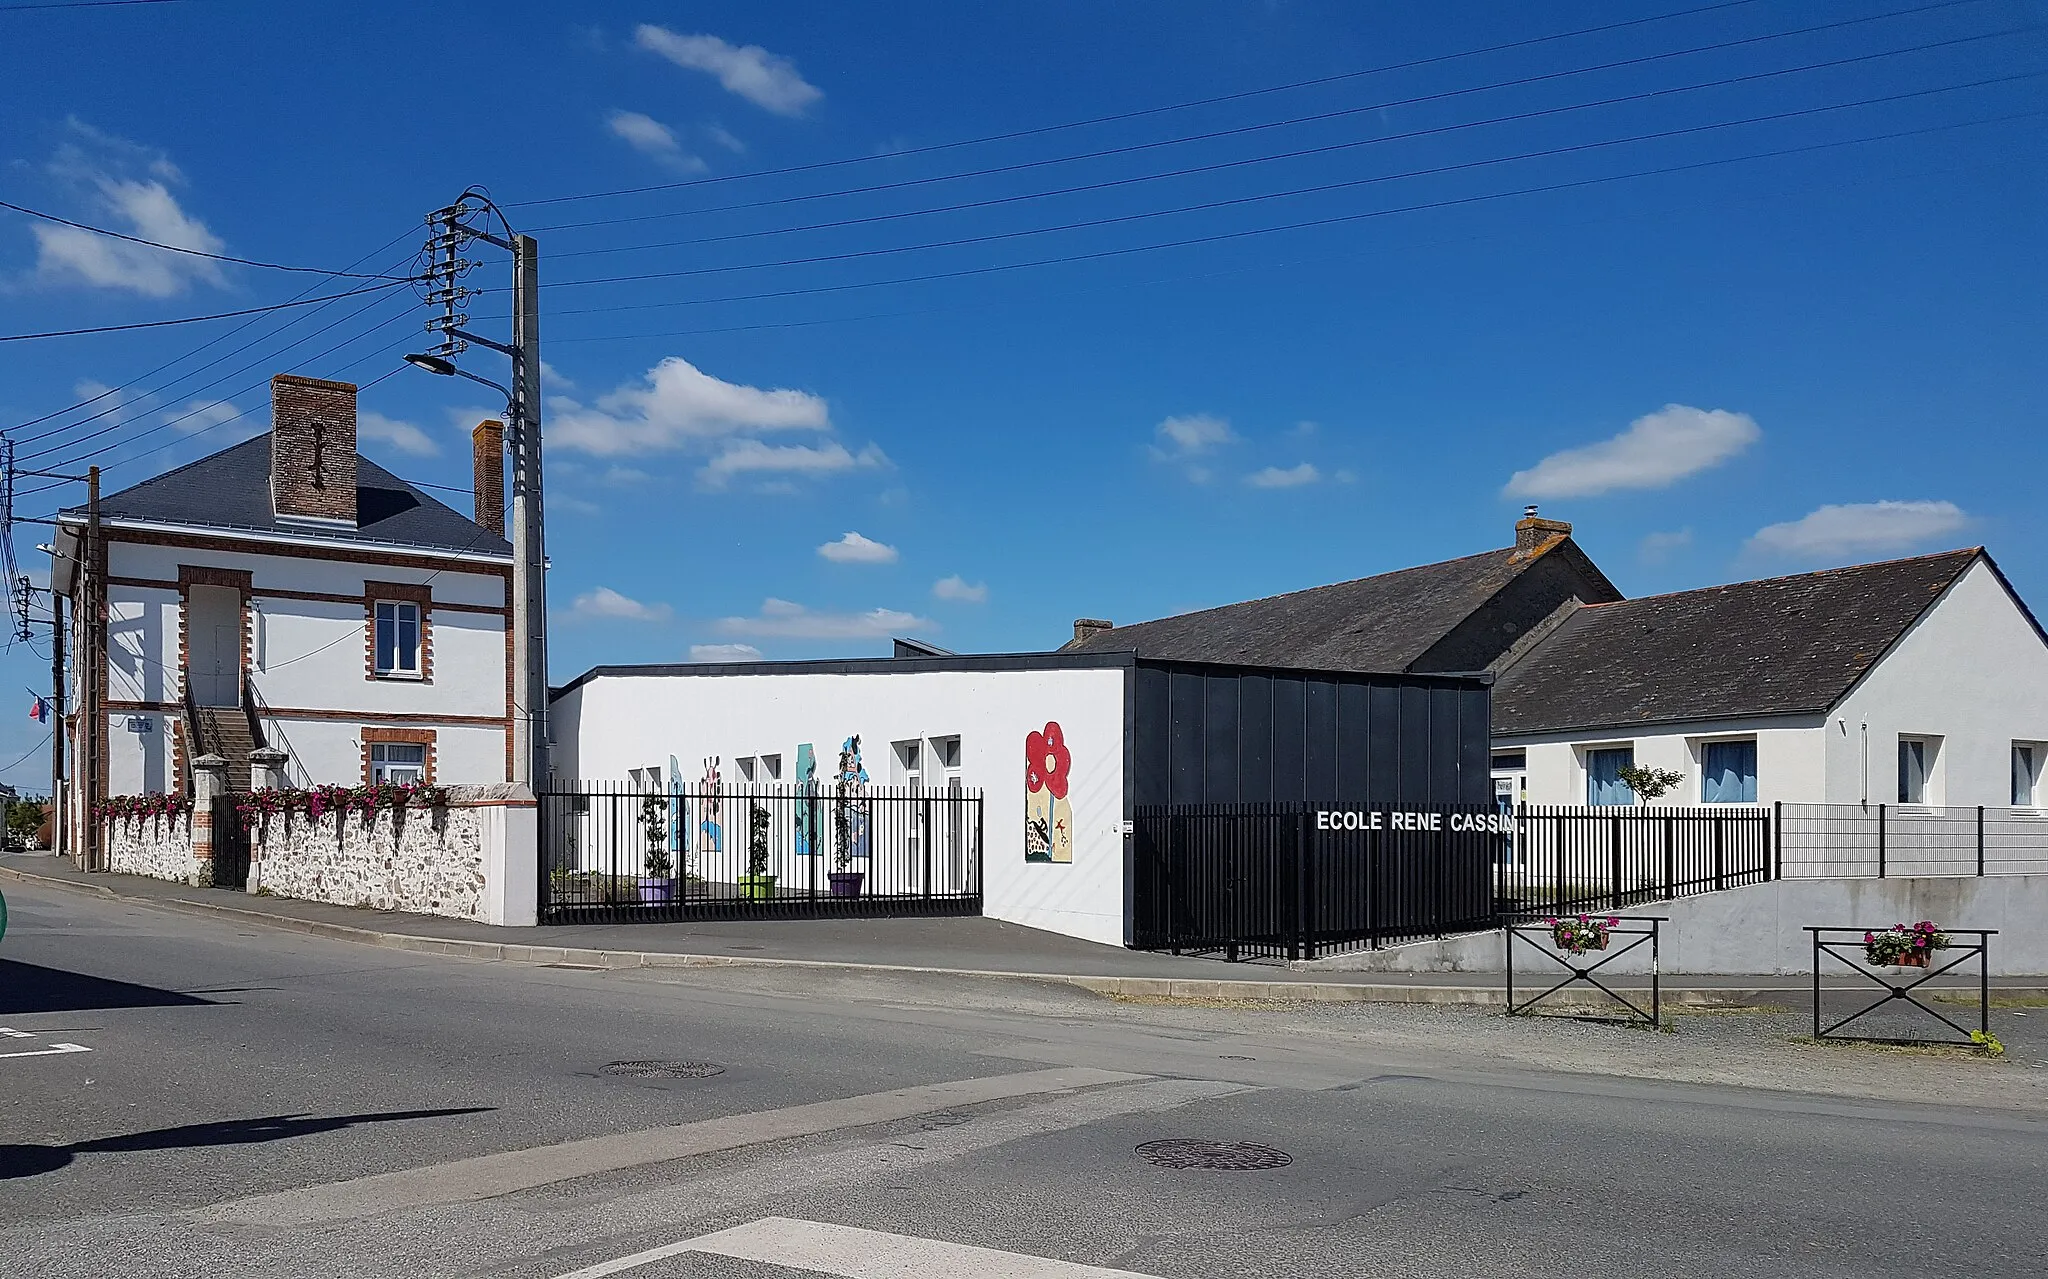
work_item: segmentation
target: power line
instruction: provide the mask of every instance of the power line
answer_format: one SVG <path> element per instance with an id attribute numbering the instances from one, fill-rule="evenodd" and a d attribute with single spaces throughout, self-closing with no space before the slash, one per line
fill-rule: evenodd
<path id="1" fill-rule="evenodd" d="M 2048 72 L 2032 72 L 1942 87 L 1719 122 L 1394 173 L 1109 217 L 946 240 L 761 263 L 748 263 L 555 282 L 555 289 L 714 275 L 788 266 L 812 265 L 1006 241 L 1068 231 L 1126 224 L 1164 217 L 1251 204 L 1531 160 L 1804 117 L 2037 78 Z"/>
<path id="2" fill-rule="evenodd" d="M 259 318 L 251 318 L 187 352 L 181 353 L 151 370 L 127 381 L 133 383 L 151 377 L 243 331 L 259 322 Z M 89 406 L 101 400 L 119 393 L 123 387 L 115 386 L 66 407 L 17 424 L 12 431 L 18 431 Z M 408 229 L 349 264 L 352 269 L 412 235 L 412 231 Z M 318 287 L 317 283 L 307 287 L 293 298 L 301 297 Z M 25 439 L 42 438 L 37 436 Z"/>
<path id="3" fill-rule="evenodd" d="M 138 6 L 180 3 L 184 0 L 42 0 L 32 3 L 13 3 L 0 5 L 0 12 L 4 12 Z"/>
<path id="4" fill-rule="evenodd" d="M 1848 146 L 1926 135 L 1964 127 L 2001 123 L 2048 115 L 2048 107 L 2044 109 L 1707 160 L 1461 197 L 1142 245 L 881 280 L 723 296 L 553 311 L 556 317 L 647 310 L 839 293 L 870 288 L 951 280 L 1049 266 L 1101 260 L 1148 252 L 1250 238 L 1275 233 L 1343 224 L 1402 214 L 1464 206 L 1526 195 L 1543 194 L 1759 160 L 1814 153 Z"/>
<path id="5" fill-rule="evenodd" d="M 51 730 L 47 731 L 37 744 L 18 758 L 4 766 L 0 766 L 0 775 L 10 772 L 15 768 L 43 751 L 48 745 L 55 730 L 53 725 Z"/>
<path id="6" fill-rule="evenodd" d="M 227 312 L 164 320 L 35 333 L 0 335 L 0 342 L 9 342 L 96 334 L 173 326 L 259 314 L 336 300 L 379 290 L 395 288 L 412 280 L 395 280 L 316 298 L 296 300 Z"/>
<path id="7" fill-rule="evenodd" d="M 1939 0 L 1925 5 L 1756 36 L 1502 80 L 1481 85 L 1177 137 L 965 171 L 792 196 L 682 210 L 532 227 L 535 232 L 583 229 L 713 213 L 747 210 L 853 195 L 863 195 L 960 180 L 1014 173 L 1060 164 L 1073 163 L 1340 119 L 1395 108 L 1412 106 L 1507 88 L 1512 88 L 1753 45 L 1983 2 L 1979 0 Z"/>
<path id="8" fill-rule="evenodd" d="M 788 227 L 679 240 L 571 251 L 553 255 L 556 259 L 738 241 L 818 230 L 836 229 L 1034 201 L 1306 157 L 1543 118 L 1833 68 L 1995 38 L 2017 32 L 2000 32 L 1720 79 L 1410 131 L 1161 172 L 1011 196 Z M 1269 199 L 1333 188 L 1320 186 L 1250 198 Z M 1047 229 L 1058 230 L 1104 224 L 1099 222 L 1083 222 Z M 971 239 L 937 242 L 930 248 L 977 241 Z M 793 259 L 799 264 L 834 259 Z M 713 272 L 750 268 L 707 268 Z"/>
<path id="9" fill-rule="evenodd" d="M 0 207 L 34 218 L 80 230 L 152 248 L 227 263 L 290 272 L 316 274 L 328 277 L 391 280 L 399 281 L 401 277 L 355 273 L 351 271 L 281 264 L 210 252 L 151 240 L 109 229 L 79 222 L 5 201 L 0 201 Z"/>
<path id="10" fill-rule="evenodd" d="M 509 203 L 508 208 L 534 207 L 719 184 L 750 179 L 818 171 L 985 145 L 1210 106 L 1434 65 L 1742 7 L 1758 0 L 1725 0 L 1721 3 L 1455 52 L 1193 100 L 973 138 L 903 149 L 884 155 L 864 155 L 779 168 Z"/>

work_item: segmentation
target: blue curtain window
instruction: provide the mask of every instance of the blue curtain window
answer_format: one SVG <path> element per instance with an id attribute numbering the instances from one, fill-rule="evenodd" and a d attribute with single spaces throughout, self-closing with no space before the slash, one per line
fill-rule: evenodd
<path id="1" fill-rule="evenodd" d="M 1587 768 L 1587 802 L 1589 806 L 1628 806 L 1635 802 L 1634 792 L 1620 779 L 1619 769 L 1633 764 L 1633 748 L 1609 748 L 1588 751 L 1586 756 Z"/>
<path id="2" fill-rule="evenodd" d="M 1723 803 L 1757 803 L 1757 758 L 1755 740 L 1706 743 L 1703 754 L 1702 802 L 1710 804 Z"/>
<path id="3" fill-rule="evenodd" d="M 375 605 L 375 630 L 376 670 L 381 673 L 417 674 L 419 670 L 419 609 L 414 603 L 381 601 Z"/>

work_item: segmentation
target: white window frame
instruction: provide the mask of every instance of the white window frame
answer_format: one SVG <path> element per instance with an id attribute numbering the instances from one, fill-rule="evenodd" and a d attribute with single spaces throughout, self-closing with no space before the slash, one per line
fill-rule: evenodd
<path id="1" fill-rule="evenodd" d="M 1585 806 L 1593 808 L 1616 808 L 1641 806 L 1641 799 L 1631 791 L 1627 803 L 1615 805 L 1596 805 L 1591 802 L 1592 760 L 1595 753 L 1609 751 L 1628 752 L 1632 767 L 1636 762 L 1636 741 L 1626 740 L 1586 743 L 1579 746 L 1575 752 L 1579 783 L 1579 792 L 1584 798 Z"/>
<path id="2" fill-rule="evenodd" d="M 416 601 L 377 599 L 372 606 L 372 647 L 375 672 L 379 678 L 423 679 L 423 656 L 425 640 L 423 611 Z M 399 632 L 406 610 L 410 610 L 414 629 L 412 666 L 384 665 L 381 637 L 386 609 L 391 610 L 393 634 L 392 655 L 395 664 L 402 656 L 402 647 L 399 641 Z"/>
<path id="3" fill-rule="evenodd" d="M 1897 768 L 1907 743 L 1919 743 L 1921 747 L 1920 771 L 1920 798 L 1908 799 L 1901 793 L 1903 785 L 1895 785 L 1894 792 L 1898 806 L 1909 808 L 1937 808 L 1942 806 L 1941 763 L 1943 737 L 1929 734 L 1899 733 L 1894 754 L 1894 783 L 1902 783 L 1904 779 L 1897 776 Z"/>
<path id="4" fill-rule="evenodd" d="M 370 779 L 373 784 L 383 783 L 426 782 L 427 747 L 421 743 L 389 742 L 370 742 Z M 393 750 L 405 752 L 418 752 L 418 760 L 393 761 L 387 757 Z M 396 768 L 412 775 L 395 777 L 389 771 Z M 380 754 L 386 755 L 384 759 L 379 758 Z"/>
<path id="5" fill-rule="evenodd" d="M 1689 743 L 1698 779 L 1695 791 L 1702 807 L 1754 806 L 1762 804 L 1762 754 L 1760 737 L 1755 734 L 1732 734 L 1695 739 Z M 1757 799 L 1750 801 L 1709 800 L 1704 797 L 1708 778 L 1707 763 L 1708 750 L 1711 746 L 1747 743 L 1753 748 Z"/>
<path id="6" fill-rule="evenodd" d="M 2042 809 L 2044 796 L 2043 783 L 2044 772 L 2048 772 L 2048 743 L 2036 740 L 2016 740 L 2011 743 L 2009 766 L 2014 793 L 2011 797 L 2014 809 L 2038 811 Z M 2018 767 L 2020 754 L 2023 750 L 2029 753 L 2029 777 L 2026 782 L 2024 800 L 2020 794 Z"/>

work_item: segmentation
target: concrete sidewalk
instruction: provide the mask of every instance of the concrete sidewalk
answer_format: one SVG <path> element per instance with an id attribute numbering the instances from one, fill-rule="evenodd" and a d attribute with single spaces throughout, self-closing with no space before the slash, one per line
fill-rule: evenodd
<path id="1" fill-rule="evenodd" d="M 774 918 L 676 923 L 575 925 L 512 929 L 431 916 L 369 910 L 202 888 L 129 875 L 79 872 L 68 861 L 45 854 L 0 855 L 0 878 L 380 947 L 487 961 L 610 968 L 721 966 L 843 969 L 1057 982 L 1111 995 L 1191 999 L 1498 1004 L 1506 1001 L 1500 974 L 1343 972 L 1292 969 L 1281 963 L 1245 964 L 1108 947 L 982 917 Z M 1810 997 L 1810 982 L 1781 976 L 1666 976 L 1661 984 L 1663 1001 L 1677 1007 L 1798 1006 Z M 2048 998 L 2048 985 L 2036 979 L 1993 979 L 1997 994 L 2011 998 Z M 1609 983 L 1617 989 L 1648 991 L 1646 979 L 1624 975 Z M 1516 986 L 1530 994 L 1536 977 L 1522 975 Z"/>

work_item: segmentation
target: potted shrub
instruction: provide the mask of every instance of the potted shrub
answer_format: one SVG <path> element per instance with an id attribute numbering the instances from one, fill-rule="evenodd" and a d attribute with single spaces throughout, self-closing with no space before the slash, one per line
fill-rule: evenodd
<path id="1" fill-rule="evenodd" d="M 1901 923 L 1881 932 L 1866 932 L 1864 942 L 1866 963 L 1874 966 L 1927 968 L 1933 951 L 1949 947 L 1951 940 L 1930 921 L 1924 920 L 1912 925 Z"/>
<path id="2" fill-rule="evenodd" d="M 659 795 L 649 794 L 642 801 L 640 817 L 646 848 L 644 856 L 644 873 L 639 882 L 639 898 L 642 903 L 666 903 L 672 900 L 674 888 L 674 868 L 668 845 L 668 831 L 666 817 L 667 801 Z"/>
<path id="3" fill-rule="evenodd" d="M 849 869 L 858 845 L 865 844 L 864 813 L 858 799 L 859 786 L 868 780 L 860 759 L 860 737 L 856 735 L 847 739 L 842 748 L 833 801 L 834 833 L 834 870 L 829 873 L 830 895 L 836 897 L 859 897 L 866 874 Z"/>
<path id="4" fill-rule="evenodd" d="M 1546 920 L 1552 931 L 1554 945 L 1560 950 L 1576 955 L 1583 955 L 1589 951 L 1609 949 L 1612 931 L 1619 925 L 1619 919 L 1614 917 L 1599 919 L 1582 914 L 1576 917 L 1550 918 Z"/>
<path id="5" fill-rule="evenodd" d="M 742 898 L 754 900 L 768 900 L 774 897 L 778 877 L 768 873 L 771 814 L 768 807 L 754 801 L 750 805 L 747 874 L 739 879 Z"/>

